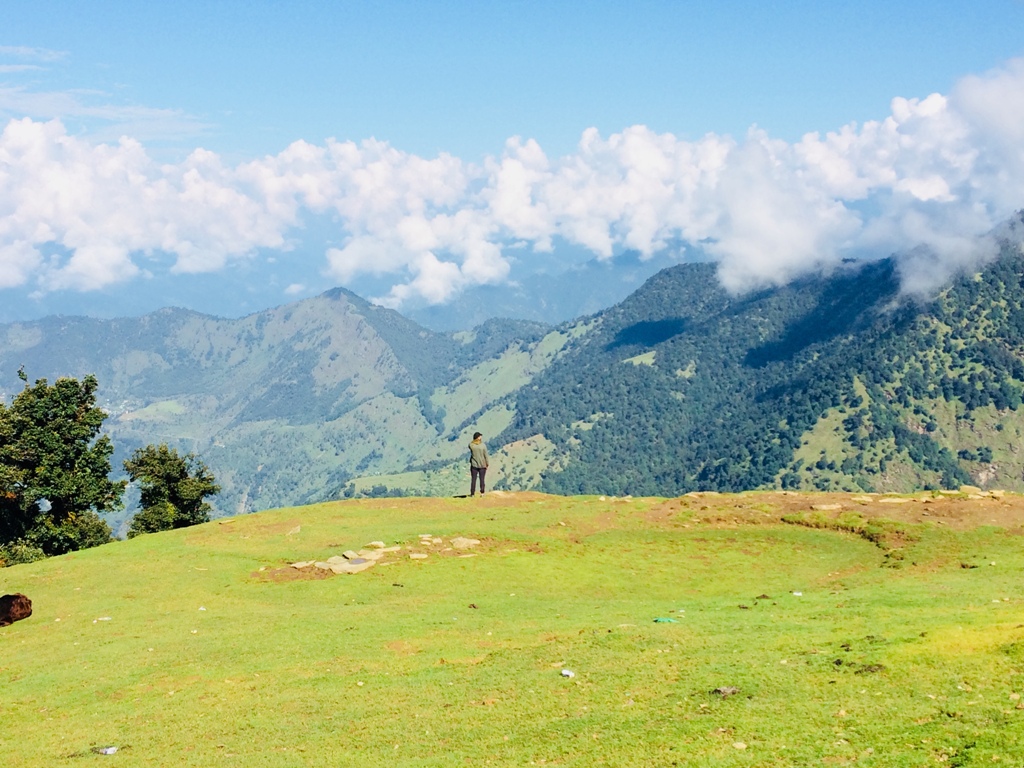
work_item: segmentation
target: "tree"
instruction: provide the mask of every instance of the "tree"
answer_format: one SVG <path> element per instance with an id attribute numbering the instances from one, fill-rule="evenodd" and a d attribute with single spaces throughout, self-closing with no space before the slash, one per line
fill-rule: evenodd
<path id="1" fill-rule="evenodd" d="M 128 534 L 129 538 L 142 534 L 185 527 L 209 521 L 210 505 L 205 501 L 206 497 L 219 493 L 220 487 L 206 465 L 192 453 L 181 454 L 164 444 L 157 446 L 150 445 L 135 451 L 123 464 L 131 480 L 140 483 L 140 512 L 133 518 Z"/>
<path id="2" fill-rule="evenodd" d="M 108 437 L 98 435 L 107 414 L 96 405 L 97 379 L 87 375 L 81 382 L 73 378 L 59 378 L 52 386 L 43 378 L 30 385 L 21 369 L 18 376 L 27 384 L 8 407 L 0 401 L 0 558 L 7 562 L 61 554 L 111 541 L 111 530 L 98 514 L 120 508 L 125 483 L 109 480 L 112 445 Z"/>

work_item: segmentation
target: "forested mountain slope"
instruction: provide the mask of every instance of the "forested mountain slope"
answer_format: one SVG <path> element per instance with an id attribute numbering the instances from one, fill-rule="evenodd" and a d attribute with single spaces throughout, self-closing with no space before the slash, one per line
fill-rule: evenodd
<path id="1" fill-rule="evenodd" d="M 763 487 L 869 490 L 908 490 L 970 483 L 1024 490 L 1024 455 L 1019 451 L 1024 419 L 1019 409 L 1024 377 L 1024 265 L 1019 244 L 1005 243 L 999 259 L 978 274 L 961 277 L 931 302 L 914 302 L 900 296 L 895 261 L 887 260 L 751 295 L 731 297 L 718 286 L 711 265 L 684 265 L 662 271 L 624 302 L 598 316 L 589 333 L 572 341 L 562 356 L 516 396 L 515 418 L 500 440 L 505 443 L 541 434 L 556 447 L 540 488 L 563 493 L 673 494 L 694 490 L 736 490 Z"/>

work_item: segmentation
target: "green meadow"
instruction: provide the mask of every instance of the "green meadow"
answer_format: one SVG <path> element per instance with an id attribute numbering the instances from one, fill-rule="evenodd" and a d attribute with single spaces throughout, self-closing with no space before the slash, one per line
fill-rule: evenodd
<path id="1" fill-rule="evenodd" d="M 265 512 L 120 542 L 58 558 L 0 570 L 0 593 L 25 592 L 34 602 L 33 616 L 0 630 L 0 751 L 4 766 L 450 766 L 454 765 L 667 766 L 1024 766 L 1024 498 L 921 498 L 886 506 L 878 497 L 760 493 L 631 499 L 496 493 L 483 498 L 355 500 Z M 362 548 L 374 540 L 401 547 L 361 574 L 344 575 L 289 565 Z M 459 535 L 481 542 L 469 550 L 451 547 Z"/>

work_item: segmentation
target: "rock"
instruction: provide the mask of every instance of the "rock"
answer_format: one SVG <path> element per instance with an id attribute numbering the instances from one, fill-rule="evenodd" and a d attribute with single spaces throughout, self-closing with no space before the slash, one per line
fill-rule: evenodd
<path id="1" fill-rule="evenodd" d="M 388 553 L 400 551 L 403 548 L 400 546 L 393 546 L 391 547 L 386 547 L 378 550 L 383 553 Z"/>
<path id="2" fill-rule="evenodd" d="M 385 542 L 381 541 L 372 541 L 367 544 L 366 547 L 373 547 L 379 549 L 384 549 L 386 546 Z"/>
<path id="3" fill-rule="evenodd" d="M 457 537 L 451 540 L 451 544 L 454 549 L 462 550 L 463 549 L 470 549 L 480 544 L 480 540 L 463 537 Z"/>
<path id="4" fill-rule="evenodd" d="M 812 510 L 822 511 L 837 510 L 842 509 L 843 504 L 818 504 L 816 505 L 812 505 Z"/>
<path id="5" fill-rule="evenodd" d="M 959 492 L 965 494 L 979 494 L 983 491 L 981 488 L 973 485 L 961 485 L 959 488 Z"/>
<path id="6" fill-rule="evenodd" d="M 342 556 L 346 559 L 350 559 L 348 560 L 354 559 L 360 557 L 357 552 L 349 550 L 342 553 Z"/>
<path id="7" fill-rule="evenodd" d="M 425 553 L 410 553 L 409 556 L 410 559 L 426 559 L 429 555 Z"/>
<path id="8" fill-rule="evenodd" d="M 291 564 L 291 567 L 297 569 L 303 569 L 314 565 L 316 561 L 300 561 Z"/>
<path id="9" fill-rule="evenodd" d="M 366 560 L 370 560 L 377 561 L 384 557 L 384 552 L 376 549 L 363 549 L 357 553 L 359 558 Z"/>
<path id="10" fill-rule="evenodd" d="M 330 569 L 336 574 L 355 574 L 366 570 L 376 565 L 375 561 L 356 558 L 351 560 L 347 560 L 341 563 L 333 564 Z"/>
<path id="11" fill-rule="evenodd" d="M 911 499 L 906 498 L 892 497 L 878 499 L 878 503 L 901 504 L 910 503 Z"/>
<path id="12" fill-rule="evenodd" d="M 722 696 L 723 698 L 740 693 L 740 688 L 733 686 L 723 686 L 712 690 L 710 693 Z"/>
<path id="13" fill-rule="evenodd" d="M 0 627 L 9 625 L 15 622 L 29 617 L 32 613 L 32 602 L 28 597 L 20 593 L 3 595 L 0 599 Z"/>

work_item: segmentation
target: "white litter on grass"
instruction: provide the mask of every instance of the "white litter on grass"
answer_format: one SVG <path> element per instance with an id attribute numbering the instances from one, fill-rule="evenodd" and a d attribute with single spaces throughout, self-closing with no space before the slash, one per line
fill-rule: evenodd
<path id="1" fill-rule="evenodd" d="M 94 625 L 95 624 L 100 621 L 110 621 L 113 619 L 110 617 L 100 617 L 98 618 L 93 620 Z"/>
<path id="2" fill-rule="evenodd" d="M 560 673 L 562 677 L 569 678 L 574 678 L 576 673 L 571 670 L 567 669 L 562 669 Z"/>
<path id="3" fill-rule="evenodd" d="M 802 592 L 796 591 L 795 591 L 791 593 L 795 596 L 802 596 Z"/>
<path id="4" fill-rule="evenodd" d="M 208 610 L 203 606 L 200 606 L 198 610 L 200 611 L 204 611 Z"/>
<path id="5" fill-rule="evenodd" d="M 102 748 L 97 748 L 96 753 L 100 754 L 109 755 L 113 755 L 118 751 L 118 747 L 114 746 L 109 746 Z"/>

